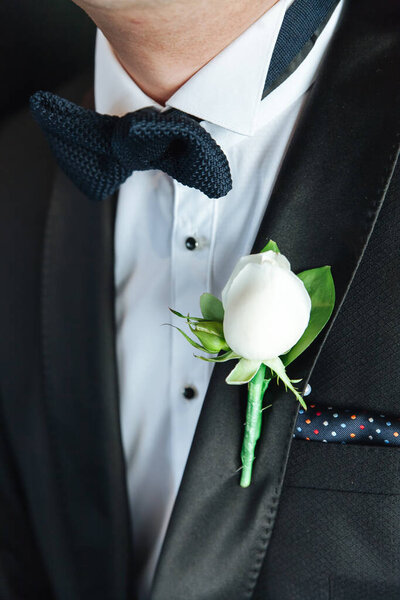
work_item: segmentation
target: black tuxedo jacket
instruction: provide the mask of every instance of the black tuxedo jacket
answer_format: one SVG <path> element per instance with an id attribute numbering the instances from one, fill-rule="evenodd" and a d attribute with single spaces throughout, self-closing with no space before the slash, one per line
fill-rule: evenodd
<path id="1" fill-rule="evenodd" d="M 134 600 L 135 588 L 124 462 L 119 424 L 115 347 L 113 268 L 113 232 L 116 198 L 97 204 L 85 198 L 56 167 L 43 137 L 28 113 L 20 113 L 1 127 L 0 145 L 0 600 Z M 240 489 L 238 467 L 247 390 L 224 384 L 228 366 L 217 365 L 213 374 L 155 576 L 152 600 L 384 600 L 400 598 L 400 448 L 291 441 L 298 404 L 281 386 L 270 390 L 273 406 L 265 419 L 251 487 Z M 290 258 L 295 271 L 331 264 L 337 290 L 337 304 L 330 328 L 292 366 L 291 375 L 312 381 L 312 400 L 325 405 L 364 408 L 400 416 L 400 173 L 396 168 L 400 128 L 400 12 L 397 0 L 347 0 L 343 16 L 297 127 L 254 246 L 258 252 L 270 236 Z M 79 102 L 82 86 L 75 83 L 67 93 Z"/>

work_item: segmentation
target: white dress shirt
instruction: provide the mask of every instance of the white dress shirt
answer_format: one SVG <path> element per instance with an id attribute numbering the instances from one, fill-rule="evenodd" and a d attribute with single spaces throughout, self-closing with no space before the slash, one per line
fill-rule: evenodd
<path id="1" fill-rule="evenodd" d="M 224 198 L 210 199 L 199 191 L 185 186 L 158 170 L 133 173 L 120 189 L 117 209 L 115 239 L 115 268 L 117 343 L 122 437 L 126 462 L 128 489 L 133 527 L 132 535 L 141 579 L 141 599 L 147 595 L 211 375 L 212 365 L 194 358 L 192 349 L 179 333 L 164 323 L 182 326 L 168 311 L 168 307 L 199 316 L 199 297 L 205 290 L 219 296 L 237 260 L 250 252 L 287 147 L 303 104 L 335 27 L 342 7 L 342 0 L 308 56 L 288 79 L 262 101 L 261 96 L 275 42 L 290 0 L 279 0 L 271 9 L 182 86 L 165 104 L 203 119 L 202 125 L 225 151 L 231 168 L 233 188 Z M 101 113 L 121 115 L 149 106 L 164 109 L 143 93 L 121 66 L 103 35 L 98 31 L 96 47 L 95 86 L 96 109 Z M 196 239 L 197 247 L 192 251 L 185 246 L 188 237 Z M 182 393 L 187 386 L 194 389 L 194 398 L 186 399 Z"/>

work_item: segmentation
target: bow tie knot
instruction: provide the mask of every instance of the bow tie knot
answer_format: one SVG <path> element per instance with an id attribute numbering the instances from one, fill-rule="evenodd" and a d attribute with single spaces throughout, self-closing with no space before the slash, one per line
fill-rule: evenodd
<path id="1" fill-rule="evenodd" d="M 121 117 L 102 115 L 78 106 L 49 92 L 38 92 L 31 97 L 31 109 L 35 118 L 46 134 L 60 166 L 81 190 L 92 199 L 100 200 L 115 192 L 124 181 L 135 171 L 159 169 L 183 184 L 198 189 L 212 199 L 227 195 L 232 186 L 229 164 L 225 155 L 213 138 L 195 119 L 176 109 L 159 112 L 152 108 L 145 108 Z"/>
<path id="2" fill-rule="evenodd" d="M 149 108 L 145 108 L 135 112 L 129 113 L 116 121 L 111 142 L 114 155 L 127 170 L 136 170 L 159 169 L 168 172 L 174 168 L 176 162 L 192 165 L 196 163 L 203 154 L 207 157 L 208 153 L 204 151 L 204 144 L 208 145 L 210 136 L 201 128 L 193 118 L 188 117 L 183 113 L 174 109 L 161 113 Z"/>

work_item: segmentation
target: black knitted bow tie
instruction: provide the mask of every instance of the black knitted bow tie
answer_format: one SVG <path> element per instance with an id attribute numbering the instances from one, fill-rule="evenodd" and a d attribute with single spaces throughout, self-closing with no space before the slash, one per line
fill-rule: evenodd
<path id="1" fill-rule="evenodd" d="M 161 113 L 154 109 L 147 108 L 119 117 L 99 114 L 81 107 L 49 92 L 39 91 L 32 96 L 30 101 L 32 113 L 45 133 L 60 166 L 78 187 L 91 199 L 100 200 L 114 193 L 133 172 L 154 169 L 161 170 L 186 186 L 198 189 L 211 198 L 218 198 L 226 195 L 233 188 L 228 160 L 219 146 L 195 119 L 176 109 L 172 109 Z"/>
<path id="2" fill-rule="evenodd" d="M 119 187 L 134 171 L 159 169 L 185 185 L 198 189 L 212 199 L 226 195 L 232 187 L 231 174 L 226 156 L 209 134 L 199 125 L 198 120 L 178 110 L 173 109 L 160 113 L 150 107 L 119 117 L 98 114 L 80 107 L 49 92 L 38 92 L 31 97 L 31 108 L 34 116 L 46 134 L 60 166 L 81 190 L 92 199 L 100 200 L 115 192 Z M 269 66 L 263 97 L 270 93 L 294 71 L 310 51 L 329 19 L 339 0 L 294 0 L 285 15 Z"/>

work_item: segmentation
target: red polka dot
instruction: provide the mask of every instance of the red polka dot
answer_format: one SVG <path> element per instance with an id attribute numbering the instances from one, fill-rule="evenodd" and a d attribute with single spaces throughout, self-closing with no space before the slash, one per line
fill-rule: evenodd
<path id="1" fill-rule="evenodd" d="M 315 435 L 319 434 L 319 430 L 315 429 L 314 432 L 314 434 L 317 434 Z"/>
<path id="2" fill-rule="evenodd" d="M 321 412 L 317 412 L 316 415 L 317 416 L 321 416 Z"/>
<path id="3" fill-rule="evenodd" d="M 315 405 L 310 405 L 311 408 L 315 408 Z"/>
<path id="4" fill-rule="evenodd" d="M 365 426 L 364 425 L 360 425 L 360 429 L 363 429 L 361 430 L 365 429 Z"/>

